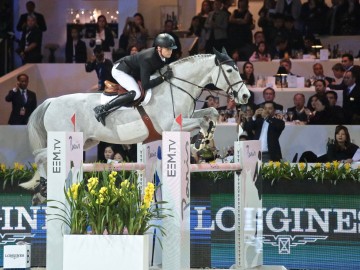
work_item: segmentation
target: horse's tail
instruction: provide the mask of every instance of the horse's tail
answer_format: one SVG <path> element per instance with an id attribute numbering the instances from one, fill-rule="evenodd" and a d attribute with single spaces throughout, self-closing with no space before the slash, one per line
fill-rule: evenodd
<path id="1" fill-rule="evenodd" d="M 47 109 L 50 104 L 51 100 L 47 99 L 39 106 L 36 109 L 31 115 L 27 124 L 30 144 L 32 148 L 33 151 L 40 149 L 46 148 L 47 142 L 47 133 L 44 124 L 44 116 Z"/>

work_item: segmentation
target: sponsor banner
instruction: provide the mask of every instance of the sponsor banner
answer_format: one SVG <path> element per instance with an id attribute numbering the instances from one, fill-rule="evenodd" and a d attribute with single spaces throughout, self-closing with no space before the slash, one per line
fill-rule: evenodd
<path id="1" fill-rule="evenodd" d="M 360 264 L 359 252 L 360 248 L 360 195 L 346 195 L 339 186 L 338 194 L 263 194 L 262 198 L 263 204 L 262 213 L 264 229 L 263 234 L 263 264 L 268 265 L 283 265 L 288 268 L 305 269 L 357 269 Z M 235 263 L 235 231 L 234 184 L 233 179 L 220 179 L 216 181 L 199 178 L 199 174 L 192 174 L 191 187 L 190 210 L 190 245 L 191 267 L 228 268 Z M 0 266 L 3 266 L 3 245 L 8 244 L 17 244 L 20 240 L 31 244 L 32 266 L 45 266 L 46 249 L 45 244 L 46 226 L 44 218 L 45 206 L 32 207 L 30 194 L 0 194 Z M 246 221 L 254 219 L 260 209 L 246 208 Z M 348 183 L 355 189 L 359 190 L 359 184 Z M 247 230 L 251 231 L 255 229 L 250 222 Z M 307 189 L 312 189 L 313 185 L 309 184 Z M 38 261 L 34 265 L 34 258 Z"/>

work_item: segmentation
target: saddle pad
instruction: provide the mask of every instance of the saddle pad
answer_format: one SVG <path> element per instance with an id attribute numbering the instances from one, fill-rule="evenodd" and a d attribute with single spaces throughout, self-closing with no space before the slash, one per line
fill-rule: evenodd
<path id="1" fill-rule="evenodd" d="M 138 105 L 144 106 L 150 101 L 152 94 L 152 89 L 148 89 L 146 92 L 144 100 Z M 103 105 L 107 103 L 111 100 L 115 98 L 117 96 L 109 96 L 102 93 L 101 95 L 100 104 Z M 124 106 L 117 109 L 118 110 L 122 110 L 133 109 L 133 107 L 126 107 Z"/>

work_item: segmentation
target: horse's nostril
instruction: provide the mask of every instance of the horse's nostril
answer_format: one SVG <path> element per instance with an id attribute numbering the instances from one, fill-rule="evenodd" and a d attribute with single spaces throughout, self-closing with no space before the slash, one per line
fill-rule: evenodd
<path id="1" fill-rule="evenodd" d="M 245 100 L 248 99 L 249 96 L 247 94 L 243 94 L 242 98 Z"/>

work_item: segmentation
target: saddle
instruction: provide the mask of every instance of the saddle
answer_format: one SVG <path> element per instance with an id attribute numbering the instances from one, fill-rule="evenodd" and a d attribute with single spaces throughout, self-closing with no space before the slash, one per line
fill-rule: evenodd
<path id="1" fill-rule="evenodd" d="M 126 93 L 128 90 L 123 87 L 119 84 L 114 83 L 110 81 L 106 80 L 104 83 L 105 85 L 105 89 L 103 92 L 104 95 L 110 96 L 114 96 Z M 143 89 L 140 81 L 137 82 L 141 93 L 139 98 L 133 101 L 135 102 L 132 103 L 128 105 L 131 107 L 136 107 L 143 101 L 145 97 L 145 93 L 144 89 Z"/>
<path id="2" fill-rule="evenodd" d="M 144 140 L 144 143 L 146 143 L 154 141 L 159 140 L 162 138 L 161 134 L 160 134 L 156 131 L 150 118 L 147 114 L 142 106 L 139 106 L 144 99 L 145 97 L 145 92 L 142 86 L 140 81 L 138 81 L 138 85 L 141 92 L 140 98 L 139 98 L 127 106 L 131 107 L 135 107 L 138 111 L 143 121 L 148 129 L 149 133 L 148 137 Z M 103 91 L 104 95 L 111 96 L 113 96 L 125 93 L 129 91 L 120 85 L 106 80 L 105 83 L 105 90 Z"/>

